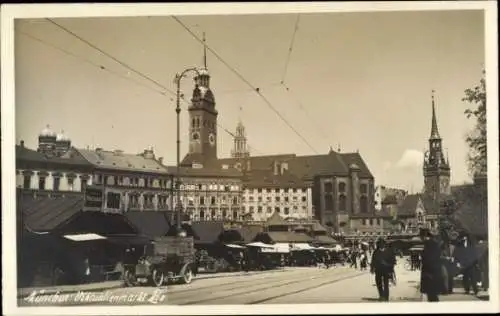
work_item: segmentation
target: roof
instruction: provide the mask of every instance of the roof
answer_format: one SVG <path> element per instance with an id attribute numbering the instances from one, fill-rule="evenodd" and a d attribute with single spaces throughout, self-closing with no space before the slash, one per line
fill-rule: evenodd
<path id="1" fill-rule="evenodd" d="M 139 232 L 138 228 L 126 218 L 123 214 L 117 213 L 107 213 L 100 211 L 83 211 L 76 214 L 65 223 L 57 227 L 56 231 L 61 234 L 82 233 L 93 233 L 105 236 L 122 235 L 126 235 L 133 236 L 138 234 Z"/>
<path id="2" fill-rule="evenodd" d="M 397 211 L 398 216 L 414 216 L 419 201 L 422 195 L 418 194 L 409 194 L 411 195 L 407 195 L 400 206 L 398 206 L 398 213 Z"/>
<path id="3" fill-rule="evenodd" d="M 235 169 L 219 169 L 212 167 L 195 168 L 187 167 L 179 167 L 180 176 L 189 177 L 189 176 L 198 177 L 219 177 L 238 178 L 242 178 L 242 173 Z M 166 167 L 169 174 L 177 174 L 177 167 L 173 166 Z"/>
<path id="4" fill-rule="evenodd" d="M 244 226 L 240 228 L 237 229 L 240 233 L 243 238 L 244 242 L 248 243 L 254 241 L 255 237 L 260 233 L 263 232 L 263 227 L 259 225 L 253 225 L 249 226 Z"/>
<path id="5" fill-rule="evenodd" d="M 348 165 L 354 164 L 358 166 L 360 171 L 359 172 L 359 177 L 364 178 L 373 178 L 373 176 L 369 169 L 365 163 L 361 156 L 358 152 L 355 153 L 340 153 L 340 154 L 346 165 L 350 166 Z"/>
<path id="6" fill-rule="evenodd" d="M 266 242 L 283 243 L 295 242 L 297 243 L 301 242 L 303 243 L 312 242 L 313 238 L 304 233 L 292 232 L 263 232 L 257 235 L 256 239 L 262 240 Z"/>
<path id="7" fill-rule="evenodd" d="M 387 204 L 393 205 L 398 204 L 398 200 L 396 196 L 394 195 L 388 195 L 382 200 L 382 204 L 384 204 L 389 205 Z"/>
<path id="8" fill-rule="evenodd" d="M 268 226 L 287 226 L 290 224 L 282 218 L 279 214 L 278 212 L 274 212 L 268 219 L 265 224 Z"/>
<path id="9" fill-rule="evenodd" d="M 199 238 L 198 243 L 203 243 L 210 244 L 219 241 L 219 235 L 224 232 L 224 223 L 216 221 L 201 221 L 199 222 L 193 222 L 191 226 L 193 230 Z"/>
<path id="10" fill-rule="evenodd" d="M 250 170 L 272 170 L 275 161 L 280 161 L 287 162 L 297 156 L 294 154 L 279 154 L 277 155 L 250 156 L 250 157 L 244 159 L 250 161 Z M 222 158 L 217 160 L 220 167 L 227 164 L 230 168 L 235 166 L 234 165 L 239 162 L 241 163 L 243 159 L 242 158 Z"/>
<path id="11" fill-rule="evenodd" d="M 180 164 L 183 167 L 191 168 L 193 164 L 200 164 L 207 168 L 219 169 L 220 165 L 219 166 L 218 160 L 210 159 L 205 155 L 201 153 L 187 153 L 183 159 L 182 160 Z"/>
<path id="12" fill-rule="evenodd" d="M 296 176 L 288 172 L 281 175 L 276 175 L 270 170 L 253 170 L 246 174 L 245 181 L 245 186 L 248 188 L 304 188 L 307 184 L 305 182 Z"/>
<path id="13" fill-rule="evenodd" d="M 172 213 L 164 211 L 159 212 L 147 211 L 128 211 L 123 215 L 132 223 L 136 226 L 141 234 L 147 236 L 154 237 L 165 236 L 168 231 L 170 227 L 170 217 Z"/>
<path id="14" fill-rule="evenodd" d="M 313 232 L 327 232 L 327 231 L 320 223 L 316 222 L 314 222 L 313 227 Z"/>
<path id="15" fill-rule="evenodd" d="M 140 154 L 129 154 L 118 151 L 95 150 L 81 149 L 76 150 L 90 163 L 95 167 L 109 169 L 139 172 L 143 172 L 161 174 L 167 174 L 167 169 L 158 161 L 152 158 L 147 158 Z"/>
<path id="16" fill-rule="evenodd" d="M 337 243 L 334 239 L 329 236 L 325 235 L 320 235 L 315 237 L 313 242 L 315 243 L 324 244 L 337 244 Z"/>
<path id="17" fill-rule="evenodd" d="M 49 195 L 39 195 L 35 197 L 34 193 L 26 194 L 18 192 L 18 202 L 17 207 L 18 211 L 18 215 L 22 217 L 23 224 L 27 230 L 39 232 L 46 232 L 51 231 L 60 225 L 66 222 L 78 213 L 82 211 L 84 204 L 84 198 L 82 194 L 69 194 L 59 197 L 49 197 Z"/>
<path id="18" fill-rule="evenodd" d="M 92 165 L 80 155 L 75 153 L 75 149 L 73 148 L 69 150 L 66 154 L 60 157 L 50 157 L 50 158 L 39 152 L 25 147 L 20 145 L 16 145 L 16 162 L 29 162 L 50 163 L 62 165 L 67 165 L 68 167 L 75 166 L 92 167 Z"/>

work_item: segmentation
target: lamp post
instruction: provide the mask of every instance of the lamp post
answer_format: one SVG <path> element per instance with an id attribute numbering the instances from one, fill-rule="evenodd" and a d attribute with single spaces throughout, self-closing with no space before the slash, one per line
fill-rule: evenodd
<path id="1" fill-rule="evenodd" d="M 181 110 L 180 105 L 180 84 L 183 77 L 189 72 L 194 72 L 198 75 L 200 74 L 196 68 L 189 68 L 184 70 L 181 74 L 177 74 L 174 80 L 177 86 L 176 93 L 176 105 L 177 127 L 177 135 L 176 139 L 177 151 L 176 177 L 175 181 L 176 193 L 176 212 L 177 218 L 176 222 L 177 226 L 177 231 L 180 232 L 181 226 L 181 210 L 182 206 L 180 204 L 180 114 Z"/>

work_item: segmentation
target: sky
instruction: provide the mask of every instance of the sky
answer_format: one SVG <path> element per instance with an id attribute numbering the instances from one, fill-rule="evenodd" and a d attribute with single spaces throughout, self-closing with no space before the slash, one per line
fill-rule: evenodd
<path id="1" fill-rule="evenodd" d="M 468 105 L 461 101 L 465 89 L 475 86 L 479 81 L 484 63 L 484 19 L 482 11 L 415 11 L 408 12 L 282 14 L 199 16 L 183 16 L 177 17 L 199 37 L 205 31 L 207 44 L 225 63 L 208 51 L 207 62 L 221 126 L 234 133 L 239 118 L 246 127 L 250 149 L 253 155 L 292 153 L 300 155 L 325 154 L 331 147 L 346 152 L 359 151 L 375 178 L 376 184 L 403 188 L 416 193 L 423 187 L 422 163 L 431 129 L 431 90 L 435 90 L 437 120 L 444 147 L 449 157 L 452 173 L 452 185 L 470 181 L 466 163 L 467 147 L 465 136 L 474 124 L 463 114 Z M 121 149 L 130 153 L 138 153 L 150 146 L 169 164 L 176 164 L 176 121 L 174 96 L 130 70 L 44 19 L 16 20 L 15 31 L 16 141 L 24 140 L 26 147 L 37 148 L 37 135 L 48 123 L 55 132 L 63 130 L 76 147 L 101 147 L 107 150 Z M 160 17 L 87 18 L 54 19 L 58 23 L 112 56 L 173 91 L 175 74 L 187 68 L 203 65 L 203 46 L 170 16 Z M 218 156 L 228 157 L 233 146 L 232 137 L 219 127 L 218 136 Z M 181 157 L 188 151 L 188 126 L 187 105 L 183 102 L 181 116 Z M 228 64 L 263 95 L 288 123 L 284 122 L 258 94 L 229 69 Z M 188 100 L 193 88 L 193 80 L 187 78 L 182 81 L 182 91 Z M 289 51 L 296 24 L 298 25 L 289 59 Z M 300 133 L 300 138 L 288 125 Z"/>

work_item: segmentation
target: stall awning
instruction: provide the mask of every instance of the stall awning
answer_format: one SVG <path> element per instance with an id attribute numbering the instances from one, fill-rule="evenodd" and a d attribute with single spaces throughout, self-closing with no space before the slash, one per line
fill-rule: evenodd
<path id="1" fill-rule="evenodd" d="M 310 250 L 316 249 L 310 245 L 306 243 L 294 243 L 296 244 L 292 244 L 292 251 Z"/>
<path id="2" fill-rule="evenodd" d="M 245 249 L 245 247 L 243 246 L 232 244 L 226 244 L 225 246 L 229 247 L 230 248 L 241 249 Z"/>
<path id="3" fill-rule="evenodd" d="M 274 248 L 274 246 L 269 244 L 267 244 L 260 242 L 253 242 L 246 245 L 252 247 L 269 248 Z"/>
<path id="4" fill-rule="evenodd" d="M 106 239 L 106 237 L 96 234 L 92 233 L 89 233 L 85 234 L 78 234 L 68 235 L 64 235 L 64 238 L 74 241 L 86 241 L 99 240 Z"/>
<path id="5" fill-rule="evenodd" d="M 262 251 L 264 253 L 289 253 L 290 251 L 290 247 L 288 243 L 279 243 L 272 245 L 274 247 L 270 248 L 263 248 Z"/>

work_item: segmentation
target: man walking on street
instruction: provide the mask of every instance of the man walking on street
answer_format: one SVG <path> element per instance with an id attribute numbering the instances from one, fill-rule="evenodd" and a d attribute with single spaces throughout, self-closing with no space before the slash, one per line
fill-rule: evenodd
<path id="1" fill-rule="evenodd" d="M 454 252 L 454 259 L 459 263 L 459 267 L 463 275 L 463 284 L 466 294 L 469 294 L 471 287 L 472 287 L 473 292 L 476 296 L 478 292 L 478 280 L 477 276 L 478 272 L 477 261 L 477 257 L 476 247 L 471 241 L 466 234 L 461 235 L 459 244 L 455 247 Z"/>
<path id="2" fill-rule="evenodd" d="M 422 252 L 421 273 L 421 284 L 420 289 L 422 294 L 426 294 L 429 302 L 438 302 L 439 300 L 438 294 L 440 293 L 442 287 L 441 264 L 441 250 L 439 244 L 434 240 L 432 235 L 428 229 L 420 229 L 420 236 L 424 243 L 424 248 Z"/>
<path id="3" fill-rule="evenodd" d="M 394 267 L 396 263 L 396 259 L 392 250 L 387 247 L 385 242 L 383 239 L 379 239 L 377 242 L 376 248 L 372 256 L 371 264 L 371 268 L 370 270 L 372 274 L 375 273 L 375 278 L 380 301 L 389 301 L 389 281 L 393 272 L 394 272 Z"/>

